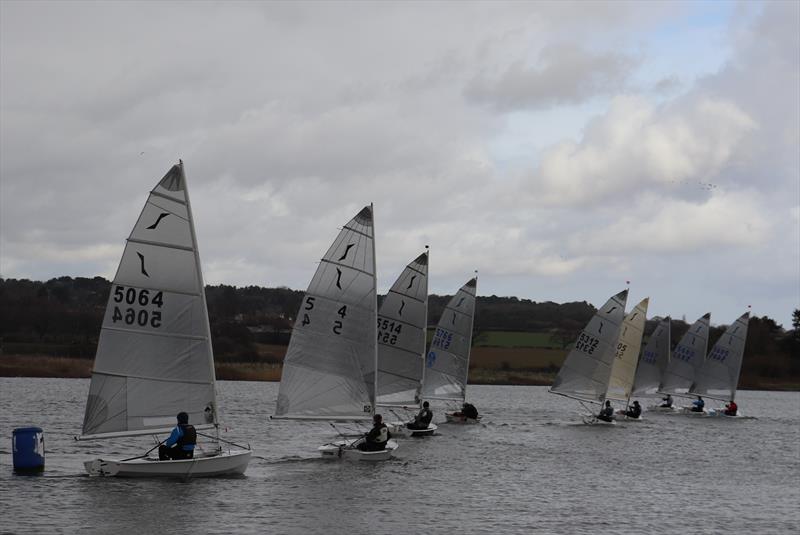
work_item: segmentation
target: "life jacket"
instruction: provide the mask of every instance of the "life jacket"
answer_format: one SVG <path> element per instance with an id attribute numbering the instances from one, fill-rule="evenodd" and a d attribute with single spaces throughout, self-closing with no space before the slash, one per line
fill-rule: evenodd
<path id="1" fill-rule="evenodd" d="M 177 440 L 176 444 L 185 450 L 189 449 L 193 449 L 196 444 L 197 440 L 197 434 L 195 429 L 192 425 L 188 424 L 179 424 L 179 428 L 180 428 L 182 432 L 181 436 Z M 187 446 L 192 446 L 189 448 L 185 447 Z"/>
<path id="2" fill-rule="evenodd" d="M 428 409 L 423 409 L 420 414 L 420 418 L 419 419 L 421 424 L 428 425 L 432 419 L 433 416 L 431 411 Z"/>
<path id="3" fill-rule="evenodd" d="M 386 443 L 389 439 L 389 432 L 387 426 L 384 424 L 380 424 L 379 428 L 373 428 L 367 437 L 369 441 L 380 444 Z"/>

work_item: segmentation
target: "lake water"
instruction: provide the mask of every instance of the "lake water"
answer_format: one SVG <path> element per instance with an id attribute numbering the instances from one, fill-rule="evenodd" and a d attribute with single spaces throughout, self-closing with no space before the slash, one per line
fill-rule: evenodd
<path id="1" fill-rule="evenodd" d="M 186 481 L 91 478 L 84 474 L 82 462 L 95 457 L 118 458 L 143 452 L 152 445 L 150 437 L 76 443 L 71 437 L 80 431 L 89 380 L 0 378 L 0 533 L 234 533 L 346 534 L 497 533 L 683 533 L 797 533 L 800 528 L 800 393 L 744 391 L 737 395 L 741 411 L 758 419 L 741 420 L 645 414 L 646 421 L 613 426 L 581 425 L 578 402 L 548 394 L 546 387 L 468 386 L 468 397 L 483 414 L 483 423 L 475 426 L 440 425 L 439 436 L 401 441 L 395 460 L 375 464 L 322 460 L 315 448 L 336 437 L 328 423 L 270 422 L 278 383 L 218 382 L 220 402 L 227 426 L 224 438 L 253 445 L 254 455 L 245 477 Z M 12 475 L 11 429 L 32 425 L 45 429 L 46 470 L 43 476 Z M 439 409 L 434 421 L 443 419 Z"/>

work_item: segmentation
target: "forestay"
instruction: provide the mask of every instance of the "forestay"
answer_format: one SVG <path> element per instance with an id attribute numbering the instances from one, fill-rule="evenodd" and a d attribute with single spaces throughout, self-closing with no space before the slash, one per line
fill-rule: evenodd
<path id="1" fill-rule="evenodd" d="M 680 393 L 685 395 L 693 383 L 697 372 L 705 358 L 709 333 L 710 313 L 707 313 L 696 321 L 684 335 L 673 351 L 663 377 L 660 392 L 672 394 Z"/>
<path id="2" fill-rule="evenodd" d="M 407 406 L 418 404 L 422 381 L 426 341 L 428 280 L 428 254 L 427 251 L 408 264 L 389 291 L 380 306 L 377 323 L 378 361 L 378 404 Z"/>
<path id="3" fill-rule="evenodd" d="M 637 396 L 654 394 L 660 389 L 662 377 L 669 360 L 671 329 L 671 319 L 666 316 L 658 325 L 650 337 L 640 357 L 635 376 L 632 395 Z"/>
<path id="4" fill-rule="evenodd" d="M 373 214 L 372 207 L 368 205 L 344 226 L 321 261 L 303 299 L 294 324 L 291 340 L 285 356 L 275 415 L 279 418 L 308 418 L 342 420 L 369 419 L 373 411 L 377 343 L 376 338 L 377 311 Z"/>
<path id="5" fill-rule="evenodd" d="M 749 321 L 749 311 L 737 319 L 725 332 L 715 344 L 697 373 L 697 377 L 690 390 L 692 394 L 696 394 L 727 401 L 735 398 L 743 357 Z"/>
<path id="6" fill-rule="evenodd" d="M 627 315 L 623 321 L 616 347 L 606 398 L 622 401 L 626 401 L 630 398 L 636 370 L 637 363 L 642 341 L 649 299 L 645 298 Z"/>
<path id="7" fill-rule="evenodd" d="M 549 392 L 587 401 L 602 402 L 605 396 L 611 372 L 611 368 L 615 353 L 615 348 L 623 318 L 628 293 L 627 289 L 609 299 L 603 306 L 599 308 L 577 339 L 575 345 L 566 358 Z"/>
<path id="8" fill-rule="evenodd" d="M 428 399 L 459 400 L 463 402 L 465 398 L 471 346 L 476 294 L 477 276 L 467 282 L 448 303 L 439 321 L 426 357 L 426 365 L 421 397 Z"/>
<path id="9" fill-rule="evenodd" d="M 186 411 L 192 424 L 216 424 L 215 376 L 203 282 L 183 164 L 179 163 L 172 168 L 151 192 L 126 244 L 117 272 L 113 280 L 103 321 L 92 373 L 81 438 L 128 435 L 167 430 L 174 426 L 176 413 Z"/>

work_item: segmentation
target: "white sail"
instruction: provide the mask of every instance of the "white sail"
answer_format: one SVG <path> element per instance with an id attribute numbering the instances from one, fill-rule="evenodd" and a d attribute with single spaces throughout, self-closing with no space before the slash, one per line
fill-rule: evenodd
<path id="1" fill-rule="evenodd" d="M 177 412 L 188 412 L 190 424 L 216 423 L 215 376 L 208 318 L 196 239 L 183 165 L 179 163 L 172 168 L 151 192 L 126 244 L 118 269 L 113 281 L 100 335 L 85 413 L 81 438 L 128 435 L 169 429 L 174 426 Z"/>
<path id="2" fill-rule="evenodd" d="M 428 399 L 459 400 L 463 402 L 465 398 L 468 374 L 476 296 L 477 276 L 464 284 L 448 303 L 439 321 L 426 357 L 426 365 L 421 397 Z"/>
<path id="3" fill-rule="evenodd" d="M 725 401 L 734 400 L 740 373 L 744 351 L 749 321 L 749 312 L 739 317 L 725 332 L 715 344 L 697 373 L 695 382 L 690 389 L 691 393 Z"/>
<path id="4" fill-rule="evenodd" d="M 428 255 L 426 251 L 408 264 L 389 291 L 381 304 L 378 314 L 377 328 L 378 356 L 378 404 L 407 406 L 418 404 L 422 381 L 426 343 L 428 282 Z"/>
<path id="5" fill-rule="evenodd" d="M 622 401 L 630 399 L 643 335 L 649 298 L 645 298 L 626 316 L 622 324 L 613 362 L 606 398 Z"/>
<path id="6" fill-rule="evenodd" d="M 659 392 L 673 394 L 687 394 L 696 377 L 696 372 L 703 363 L 706 355 L 709 331 L 710 313 L 707 313 L 696 321 L 684 335 L 673 351 L 664 373 L 661 386 Z"/>
<path id="7" fill-rule="evenodd" d="M 627 289 L 609 299 L 603 306 L 599 308 L 577 339 L 575 345 L 566 358 L 549 392 L 587 401 L 602 402 L 605 396 L 615 353 L 615 348 L 623 318 L 628 293 Z"/>
<path id="8" fill-rule="evenodd" d="M 671 328 L 671 319 L 667 317 L 661 321 L 649 339 L 640 357 L 636 372 L 632 394 L 635 396 L 655 394 L 661 387 L 662 376 L 669 361 Z"/>
<path id="9" fill-rule="evenodd" d="M 291 339 L 284 361 L 275 415 L 280 418 L 348 420 L 369 419 L 374 411 L 374 393 L 377 347 L 376 334 L 377 311 L 373 212 L 371 206 L 367 206 L 345 225 L 321 261 L 304 297 L 295 320 Z"/>

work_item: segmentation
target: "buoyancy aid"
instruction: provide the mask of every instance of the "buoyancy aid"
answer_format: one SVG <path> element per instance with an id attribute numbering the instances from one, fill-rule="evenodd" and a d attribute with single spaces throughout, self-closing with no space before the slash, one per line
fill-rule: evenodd
<path id="1" fill-rule="evenodd" d="M 183 450 L 193 450 L 196 444 L 197 440 L 197 434 L 195 429 L 193 425 L 187 424 L 179 424 L 179 427 L 182 432 L 181 436 L 178 438 L 177 443 Z"/>

